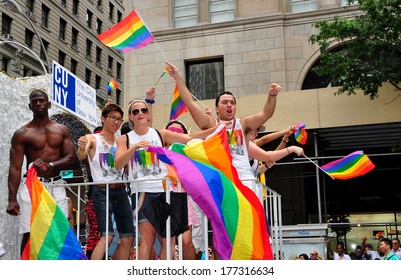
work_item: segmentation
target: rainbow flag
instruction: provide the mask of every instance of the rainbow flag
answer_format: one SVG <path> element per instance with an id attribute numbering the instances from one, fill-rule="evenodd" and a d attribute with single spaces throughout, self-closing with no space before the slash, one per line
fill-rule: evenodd
<path id="1" fill-rule="evenodd" d="M 118 85 L 115 79 L 113 78 L 108 84 L 107 89 L 107 93 L 109 94 L 113 91 L 111 90 L 116 90 L 118 87 Z"/>
<path id="2" fill-rule="evenodd" d="M 299 123 L 294 133 L 294 136 L 297 142 L 299 142 L 301 144 L 305 145 L 307 141 L 308 135 L 308 134 L 305 128 L 305 124 L 301 122 L 302 123 Z"/>
<path id="3" fill-rule="evenodd" d="M 369 158 L 361 151 L 356 151 L 343 158 L 334 161 L 319 167 L 324 171 L 332 176 L 333 178 L 343 180 L 349 179 L 366 174 L 370 171 L 376 167 Z"/>
<path id="4" fill-rule="evenodd" d="M 150 43 L 154 41 L 154 37 L 134 9 L 130 14 L 121 21 L 108 30 L 98 35 L 98 39 L 105 45 L 122 51 L 123 52 L 127 52 L 134 49 L 142 48 L 146 46 Z"/>
<path id="5" fill-rule="evenodd" d="M 177 119 L 180 115 L 186 113 L 188 110 L 186 106 L 181 98 L 180 94 L 176 85 L 175 87 L 172 99 L 171 109 L 170 114 L 170 119 L 168 120 L 173 120 Z"/>
<path id="6" fill-rule="evenodd" d="M 148 167 L 156 164 L 157 163 L 158 163 L 157 157 L 155 154 L 145 150 L 146 149 L 137 149 L 139 150 L 135 150 L 134 154 L 131 158 L 130 160 L 131 162 L 131 166 L 135 165 L 134 164 L 134 162 L 137 163 L 142 166 Z"/>
<path id="7" fill-rule="evenodd" d="M 384 238 L 384 233 L 385 232 L 381 231 L 379 232 L 375 235 L 375 239 L 380 240 L 383 236 Z"/>
<path id="8" fill-rule="evenodd" d="M 176 169 L 177 174 L 184 188 L 206 215 L 210 221 L 213 229 L 213 243 L 221 259 L 225 260 L 232 259 L 240 260 L 273 259 L 263 206 L 253 191 L 240 182 L 236 169 L 231 165 L 232 160 L 224 125 L 217 132 L 205 141 L 190 144 L 186 146 L 179 144 L 173 144 L 172 151 L 159 147 L 152 147 L 147 149 L 158 154 L 159 159 L 168 164 L 172 164 Z"/>
<path id="9" fill-rule="evenodd" d="M 81 246 L 68 221 L 64 214 L 52 197 L 37 177 L 37 173 L 35 168 L 31 167 L 28 171 L 26 182 L 31 197 L 32 205 L 32 209 L 30 225 L 30 237 L 21 257 L 24 260 L 86 260 L 87 258 L 81 247 Z"/>

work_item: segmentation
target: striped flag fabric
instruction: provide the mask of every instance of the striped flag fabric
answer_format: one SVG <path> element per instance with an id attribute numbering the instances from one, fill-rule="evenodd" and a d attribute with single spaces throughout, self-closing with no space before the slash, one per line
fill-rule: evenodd
<path id="1" fill-rule="evenodd" d="M 30 236 L 26 246 L 21 257 L 22 260 L 88 260 L 82 248 L 65 215 L 52 197 L 38 178 L 35 167 L 30 167 L 27 174 L 26 182 L 31 198 L 32 204 L 32 208 L 30 224 Z"/>
<path id="2" fill-rule="evenodd" d="M 108 84 L 107 89 L 107 93 L 110 94 L 111 94 L 112 91 L 117 89 L 118 87 L 118 85 L 115 79 L 113 77 L 113 80 L 112 78 Z"/>
<path id="3" fill-rule="evenodd" d="M 375 168 L 375 166 L 372 162 L 367 155 L 365 155 L 363 151 L 356 151 L 338 160 L 333 161 L 320 167 L 324 171 L 329 174 L 335 179 L 344 180 L 353 178 L 359 176 L 361 176 L 369 172 Z"/>
<path id="4" fill-rule="evenodd" d="M 154 37 L 140 17 L 134 9 L 130 14 L 121 21 L 108 30 L 98 35 L 98 39 L 104 44 L 109 47 L 117 49 L 123 52 L 127 52 L 131 50 L 136 49 L 142 48 L 146 46 L 150 43 L 154 41 Z"/>
<path id="5" fill-rule="evenodd" d="M 297 142 L 299 142 L 301 144 L 305 145 L 307 141 L 308 135 L 308 134 L 305 128 L 305 124 L 301 122 L 301 123 L 298 124 L 296 129 L 294 133 L 294 136 Z"/>
<path id="6" fill-rule="evenodd" d="M 180 115 L 186 113 L 188 110 L 185 104 L 181 98 L 180 94 L 178 90 L 177 86 L 175 86 L 174 91 L 172 98 L 171 110 L 170 111 L 170 116 L 169 120 L 173 120 L 177 119 Z"/>

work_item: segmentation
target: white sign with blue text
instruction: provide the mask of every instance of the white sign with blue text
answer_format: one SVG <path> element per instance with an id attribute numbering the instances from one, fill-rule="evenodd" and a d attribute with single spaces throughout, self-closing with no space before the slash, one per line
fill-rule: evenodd
<path id="1" fill-rule="evenodd" d="M 72 73 L 53 60 L 53 78 L 52 102 L 64 109 L 72 113 L 81 119 L 86 121 L 94 126 L 98 125 L 97 119 L 96 90 L 81 80 Z"/>

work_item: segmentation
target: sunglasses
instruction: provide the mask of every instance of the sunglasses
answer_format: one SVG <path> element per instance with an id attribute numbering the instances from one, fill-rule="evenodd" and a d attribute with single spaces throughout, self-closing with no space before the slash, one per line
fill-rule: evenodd
<path id="1" fill-rule="evenodd" d="M 148 114 L 148 110 L 149 112 L 148 108 L 143 108 L 139 109 L 133 109 L 131 113 L 135 116 L 138 114 L 139 114 L 140 110 L 143 114 Z"/>
<path id="2" fill-rule="evenodd" d="M 179 133 L 183 134 L 184 132 L 185 131 L 181 128 L 177 127 L 169 126 L 167 129 L 173 132 Z"/>

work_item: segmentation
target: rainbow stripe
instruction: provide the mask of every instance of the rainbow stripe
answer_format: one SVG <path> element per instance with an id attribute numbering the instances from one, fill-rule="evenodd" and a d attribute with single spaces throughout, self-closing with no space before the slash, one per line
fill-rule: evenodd
<path id="1" fill-rule="evenodd" d="M 98 35 L 98 39 L 104 44 L 109 47 L 115 48 L 123 52 L 127 52 L 134 49 L 142 48 L 146 46 L 150 43 L 154 41 L 154 37 L 134 9 L 130 14 L 121 21 L 108 30 Z"/>
<path id="2" fill-rule="evenodd" d="M 305 128 L 305 124 L 303 123 L 299 123 L 294 133 L 294 136 L 297 142 L 299 142 L 301 144 L 305 145 L 307 141 L 308 135 L 308 134 Z"/>
<path id="3" fill-rule="evenodd" d="M 107 93 L 111 93 L 113 91 L 111 90 L 116 90 L 118 87 L 118 85 L 116 81 L 114 80 L 116 79 L 112 79 L 108 84 L 107 89 Z"/>
<path id="4" fill-rule="evenodd" d="M 188 110 L 185 104 L 181 98 L 180 94 L 176 85 L 173 94 L 171 107 L 170 116 L 170 120 L 174 120 L 176 119 L 182 114 L 186 113 Z"/>
<path id="5" fill-rule="evenodd" d="M 232 157 L 229 150 L 225 127 L 221 126 L 213 136 L 206 140 L 185 146 L 181 144 L 175 144 L 171 147 L 173 151 L 158 147 L 147 148 L 158 154 L 160 160 L 175 167 L 179 178 L 183 186 L 209 219 L 212 225 L 214 246 L 222 259 L 250 260 L 255 259 L 274 259 L 271 250 L 263 206 L 252 190 L 242 184 L 238 177 L 237 170 L 231 165 Z"/>
<path id="6" fill-rule="evenodd" d="M 137 163 L 142 166 L 150 166 L 155 165 L 155 164 L 157 161 L 157 157 L 154 153 L 147 151 L 144 149 L 140 149 L 135 151 L 133 156 L 131 159 L 131 161 L 133 161 Z M 132 163 L 131 166 L 133 166 Z"/>
<path id="7" fill-rule="evenodd" d="M 35 168 L 31 167 L 28 171 L 26 182 L 32 201 L 32 206 L 30 232 L 30 237 L 21 257 L 24 260 L 85 260 L 87 258 L 67 219 L 65 215 L 37 177 L 37 173 Z"/>
<path id="8" fill-rule="evenodd" d="M 343 158 L 329 163 L 320 167 L 324 171 L 332 176 L 333 178 L 343 180 L 349 179 L 366 174 L 370 171 L 375 168 L 375 166 L 368 157 L 368 156 L 363 153 L 363 151 L 356 151 Z"/>

